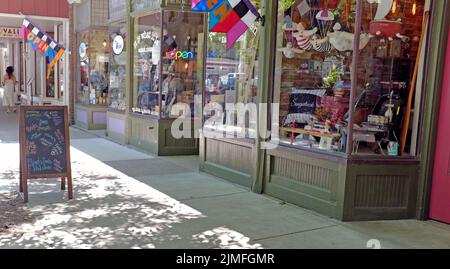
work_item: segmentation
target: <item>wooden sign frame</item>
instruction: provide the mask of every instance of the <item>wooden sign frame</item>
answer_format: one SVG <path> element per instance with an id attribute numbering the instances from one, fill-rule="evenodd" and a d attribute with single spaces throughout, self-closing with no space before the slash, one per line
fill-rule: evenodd
<path id="1" fill-rule="evenodd" d="M 29 202 L 28 183 L 29 178 L 30 179 L 61 178 L 61 190 L 66 190 L 66 180 L 67 178 L 68 196 L 69 199 L 73 199 L 73 194 L 72 175 L 70 153 L 70 141 L 68 111 L 68 106 L 20 106 L 19 117 L 19 131 L 20 153 L 20 177 L 19 188 L 21 193 L 23 193 L 23 198 L 25 203 Z M 66 173 L 45 174 L 31 175 L 29 173 L 26 158 L 26 152 L 25 113 L 28 111 L 59 111 L 64 110 L 65 138 L 66 162 Z"/>

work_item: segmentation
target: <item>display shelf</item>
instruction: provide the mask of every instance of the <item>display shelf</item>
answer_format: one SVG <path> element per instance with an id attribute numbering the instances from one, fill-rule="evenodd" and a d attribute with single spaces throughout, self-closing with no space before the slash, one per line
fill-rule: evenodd
<path id="1" fill-rule="evenodd" d="M 340 134 L 334 133 L 329 133 L 325 132 L 323 133 L 318 131 L 304 130 L 306 129 L 296 128 L 285 127 L 280 129 L 283 135 L 286 135 L 293 132 L 297 134 L 307 134 L 318 137 L 330 137 L 336 139 L 340 138 L 341 136 Z"/>

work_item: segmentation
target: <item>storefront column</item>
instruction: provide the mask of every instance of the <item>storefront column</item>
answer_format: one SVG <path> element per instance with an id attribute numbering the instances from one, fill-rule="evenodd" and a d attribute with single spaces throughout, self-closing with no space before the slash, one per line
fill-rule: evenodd
<path id="1" fill-rule="evenodd" d="M 270 90 L 273 86 L 272 76 L 266 75 L 272 73 L 271 67 L 271 63 L 274 57 L 272 48 L 276 46 L 275 41 L 272 37 L 276 24 L 275 15 L 276 17 L 276 6 L 275 1 L 271 1 L 263 0 L 262 5 L 261 12 L 264 19 L 264 24 L 260 36 L 260 45 L 259 58 L 261 63 L 258 76 L 260 78 L 258 87 L 261 92 L 257 95 L 258 117 L 258 121 L 256 133 L 255 160 L 255 167 L 252 190 L 257 193 L 262 193 L 263 191 L 264 167 L 266 155 L 266 151 L 264 148 L 264 143 L 269 141 L 271 137 L 264 137 L 267 135 L 263 133 L 266 130 L 272 130 L 270 117 L 271 113 L 269 113 L 272 104 L 270 104 Z M 261 110 L 261 105 L 265 106 L 265 110 Z M 267 128 L 261 128 L 265 126 Z"/>

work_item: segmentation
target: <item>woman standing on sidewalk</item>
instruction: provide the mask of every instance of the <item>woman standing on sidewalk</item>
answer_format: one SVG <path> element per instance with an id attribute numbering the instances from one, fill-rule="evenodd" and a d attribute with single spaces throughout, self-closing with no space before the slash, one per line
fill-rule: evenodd
<path id="1" fill-rule="evenodd" d="M 12 66 L 8 66 L 6 70 L 6 75 L 4 76 L 3 83 L 4 88 L 3 105 L 7 107 L 7 113 L 16 111 L 15 106 L 15 91 L 16 79 L 13 73 L 14 73 L 14 69 Z"/>

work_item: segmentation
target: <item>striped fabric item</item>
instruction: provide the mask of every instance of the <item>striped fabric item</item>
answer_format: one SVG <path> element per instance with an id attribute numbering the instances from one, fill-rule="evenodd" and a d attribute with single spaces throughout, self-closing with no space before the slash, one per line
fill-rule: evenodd
<path id="1" fill-rule="evenodd" d="M 300 48 L 306 51 L 308 51 L 312 49 L 313 47 L 311 43 L 311 37 L 309 36 L 300 36 L 295 39 L 297 39 L 297 43 Z"/>
<path id="2" fill-rule="evenodd" d="M 314 49 L 315 50 L 319 52 L 328 52 L 332 50 L 332 46 L 327 36 L 326 38 L 320 39 L 311 40 L 312 45 Z"/>

